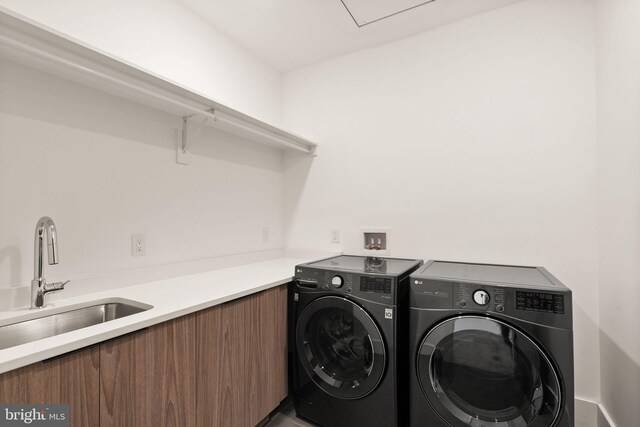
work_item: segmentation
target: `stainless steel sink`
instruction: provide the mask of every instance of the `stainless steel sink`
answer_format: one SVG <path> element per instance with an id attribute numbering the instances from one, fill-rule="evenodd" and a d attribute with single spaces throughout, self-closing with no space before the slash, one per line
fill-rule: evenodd
<path id="1" fill-rule="evenodd" d="M 80 306 L 74 306 L 62 311 L 53 309 L 51 314 L 0 326 L 0 349 L 3 349 L 38 340 L 114 320 L 149 310 L 152 306 L 134 301 L 118 299 L 90 303 Z"/>

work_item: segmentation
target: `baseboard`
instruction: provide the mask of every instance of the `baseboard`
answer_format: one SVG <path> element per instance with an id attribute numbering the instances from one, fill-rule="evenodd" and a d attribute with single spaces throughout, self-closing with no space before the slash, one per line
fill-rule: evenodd
<path id="1" fill-rule="evenodd" d="M 615 427 L 614 423 L 612 422 L 611 418 L 606 411 L 601 405 L 598 405 L 597 420 L 597 427 Z"/>
<path id="2" fill-rule="evenodd" d="M 577 398 L 575 400 L 575 427 L 615 427 L 614 423 L 611 420 L 606 411 L 599 403 L 590 400 Z"/>

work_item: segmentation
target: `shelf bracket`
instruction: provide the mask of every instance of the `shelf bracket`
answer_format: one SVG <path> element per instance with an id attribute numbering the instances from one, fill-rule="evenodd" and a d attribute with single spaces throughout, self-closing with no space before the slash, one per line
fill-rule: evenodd
<path id="1" fill-rule="evenodd" d="M 182 117 L 182 127 L 181 136 L 176 145 L 176 163 L 184 165 L 188 165 L 189 146 L 190 138 L 199 135 L 202 129 L 210 118 L 209 115 L 213 115 L 213 110 L 207 110 L 204 118 L 195 131 L 192 137 L 189 131 L 189 120 L 199 115 L 197 114 L 186 115 Z"/>
<path id="2" fill-rule="evenodd" d="M 193 115 L 182 116 L 182 129 L 180 137 L 176 141 L 176 163 L 183 165 L 188 165 L 188 146 L 189 148 L 188 139 L 188 124 L 189 118 L 193 117 Z"/>

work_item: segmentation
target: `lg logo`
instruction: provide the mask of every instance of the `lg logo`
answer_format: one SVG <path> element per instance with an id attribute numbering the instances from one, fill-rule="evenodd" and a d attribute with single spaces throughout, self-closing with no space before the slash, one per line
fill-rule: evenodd
<path id="1" fill-rule="evenodd" d="M 417 285 L 422 285 L 423 283 L 423 281 L 417 280 L 416 280 L 413 282 Z"/>

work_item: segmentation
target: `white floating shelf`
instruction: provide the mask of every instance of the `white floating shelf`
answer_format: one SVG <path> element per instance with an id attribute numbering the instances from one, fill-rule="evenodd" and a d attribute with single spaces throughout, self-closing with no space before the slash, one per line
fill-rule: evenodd
<path id="1" fill-rule="evenodd" d="M 301 152 L 312 156 L 316 155 L 317 143 L 249 116 L 168 80 L 85 45 L 66 36 L 44 28 L 36 23 L 15 16 L 5 9 L 0 8 L 0 57 L 69 80 L 181 117 L 185 117 L 203 122 L 207 125 L 241 137 L 244 139 L 290 151 Z"/>

